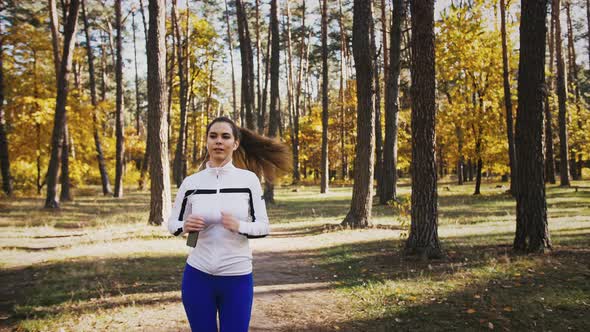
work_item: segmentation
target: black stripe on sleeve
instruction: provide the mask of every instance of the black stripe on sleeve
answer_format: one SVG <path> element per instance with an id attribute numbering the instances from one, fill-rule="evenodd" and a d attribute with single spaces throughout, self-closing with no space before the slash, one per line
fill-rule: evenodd
<path id="1" fill-rule="evenodd" d="M 256 220 L 253 202 L 253 197 L 250 188 L 222 188 L 224 189 L 220 189 L 220 193 L 248 193 L 249 195 L 249 205 L 250 215 L 252 219 L 252 222 L 255 222 Z M 267 236 L 269 234 L 259 235 L 251 235 L 243 233 L 239 233 L 245 236 L 250 239 L 262 238 Z"/>
<path id="2" fill-rule="evenodd" d="M 193 194 L 215 194 L 217 191 L 214 189 L 196 189 L 192 190 L 188 190 L 185 192 L 180 213 L 179 212 L 178 220 L 182 222 L 183 218 L 186 206 L 188 199 L 189 196 Z"/>

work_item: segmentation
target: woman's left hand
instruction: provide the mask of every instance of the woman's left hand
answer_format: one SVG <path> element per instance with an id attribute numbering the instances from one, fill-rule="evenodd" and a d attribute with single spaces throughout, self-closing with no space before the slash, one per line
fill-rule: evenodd
<path id="1" fill-rule="evenodd" d="M 238 233 L 240 224 L 238 220 L 228 213 L 221 212 L 222 217 L 222 221 L 221 221 L 224 228 L 230 231 Z"/>

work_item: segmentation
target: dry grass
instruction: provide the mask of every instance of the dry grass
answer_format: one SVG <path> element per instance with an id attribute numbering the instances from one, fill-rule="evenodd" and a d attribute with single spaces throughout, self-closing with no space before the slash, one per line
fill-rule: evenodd
<path id="1" fill-rule="evenodd" d="M 513 256 L 510 251 L 514 227 L 514 200 L 494 183 L 484 183 L 482 196 L 471 196 L 472 186 L 440 185 L 440 235 L 448 258 L 433 262 L 407 261 L 401 254 L 402 217 L 396 216 L 390 207 L 374 206 L 374 223 L 385 227 L 363 230 L 338 230 L 325 225 L 337 225 L 346 215 L 351 194 L 349 188 L 332 188 L 330 195 L 318 195 L 316 187 L 280 188 L 276 194 L 278 205 L 269 209 L 274 236 L 254 241 L 257 294 L 252 330 L 299 330 L 354 330 L 429 329 L 438 330 L 467 329 L 550 330 L 581 329 L 590 323 L 587 313 L 590 308 L 590 182 L 579 182 L 580 190 L 552 187 L 547 190 L 551 232 L 555 246 L 553 254 L 541 256 Z M 170 237 L 164 227 L 146 227 L 149 199 L 145 192 L 130 191 L 122 200 L 99 196 L 98 188 L 90 188 L 57 213 L 41 209 L 42 198 L 24 197 L 0 202 L 0 260 L 2 283 L 0 287 L 0 329 L 24 331 L 135 330 L 187 330 L 179 289 L 187 250 L 183 241 Z M 408 185 L 399 187 L 401 195 L 410 193 Z M 300 319 L 315 314 L 322 319 Z"/>

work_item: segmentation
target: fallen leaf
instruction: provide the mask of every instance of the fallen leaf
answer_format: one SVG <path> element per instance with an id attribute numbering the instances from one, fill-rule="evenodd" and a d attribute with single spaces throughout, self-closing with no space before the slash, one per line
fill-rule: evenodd
<path id="1" fill-rule="evenodd" d="M 476 312 L 476 310 L 472 308 L 470 308 L 465 311 L 469 314 L 472 314 Z"/>
<path id="2" fill-rule="evenodd" d="M 508 306 L 504 307 L 503 310 L 507 312 L 511 312 L 513 311 L 512 307 Z"/>

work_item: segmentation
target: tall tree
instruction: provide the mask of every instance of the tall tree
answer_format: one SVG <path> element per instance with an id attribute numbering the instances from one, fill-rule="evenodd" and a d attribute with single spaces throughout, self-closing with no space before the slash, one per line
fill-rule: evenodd
<path id="1" fill-rule="evenodd" d="M 297 183 L 300 181 L 299 166 L 299 161 L 300 145 L 299 141 L 300 123 L 300 117 L 301 111 L 296 106 L 296 102 L 293 104 L 293 73 L 292 58 L 291 35 L 291 22 L 289 2 L 287 0 L 286 5 L 286 52 L 287 92 L 287 109 L 292 123 L 291 125 L 292 131 L 291 136 L 293 159 L 293 183 Z M 280 124 L 280 113 L 279 111 L 278 120 Z"/>
<path id="2" fill-rule="evenodd" d="M 139 189 L 142 190 L 145 188 L 146 176 L 147 171 L 148 173 L 148 168 L 150 156 L 149 154 L 151 149 L 149 147 L 151 143 L 150 133 L 148 129 L 146 132 L 146 146 L 141 166 L 140 176 L 139 181 Z M 147 47 L 148 31 L 143 2 L 143 0 L 140 0 L 140 4 L 139 9 L 142 17 L 142 21 L 144 29 L 144 35 L 146 42 L 146 55 L 147 53 Z"/>
<path id="3" fill-rule="evenodd" d="M 305 41 L 308 37 L 308 33 L 306 29 L 305 16 L 306 18 L 306 0 L 301 0 L 301 34 L 299 58 L 299 69 L 297 81 L 297 85 L 295 91 L 295 105 L 293 119 L 293 145 L 292 143 L 293 151 L 294 168 L 297 165 L 297 169 L 293 168 L 293 176 L 294 182 L 300 182 L 299 159 L 299 153 L 300 147 L 299 140 L 299 136 L 300 114 L 305 113 L 302 109 L 302 98 L 304 74 L 306 71 L 309 55 L 309 43 Z"/>
<path id="4" fill-rule="evenodd" d="M 381 196 L 381 192 L 383 184 L 383 143 L 381 113 L 381 96 L 380 73 L 380 64 L 379 60 L 381 49 L 377 50 L 376 37 L 377 34 L 374 22 L 371 26 L 371 47 L 373 56 L 374 76 L 374 84 L 375 92 L 374 96 L 375 118 L 375 151 L 376 155 L 375 168 L 375 177 L 377 185 L 377 196 Z"/>
<path id="5" fill-rule="evenodd" d="M 13 192 L 13 188 L 12 179 L 10 171 L 10 164 L 8 142 L 4 113 L 4 91 L 3 60 L 3 43 L 4 39 L 3 24 L 0 22 L 0 164 L 3 182 L 2 185 L 2 189 L 6 195 L 11 196 Z"/>
<path id="6" fill-rule="evenodd" d="M 165 43 L 166 25 L 165 0 L 149 0 L 149 29 L 147 41 L 148 79 L 148 131 L 152 141 L 149 147 L 151 151 L 150 165 L 151 193 L 150 212 L 148 223 L 154 225 L 160 225 L 169 216 L 171 198 L 169 174 L 167 127 L 166 108 L 166 47 Z"/>
<path id="7" fill-rule="evenodd" d="M 373 67 L 373 58 L 370 45 L 370 31 L 372 23 L 372 1 L 360 0 L 355 0 L 353 7 L 353 51 L 357 80 L 357 133 L 356 156 L 354 168 L 354 182 L 351 208 L 341 225 L 354 228 L 370 226 L 371 218 L 373 187 L 375 133 L 374 129 L 375 121 L 373 94 L 374 90 Z"/>
<path id="8" fill-rule="evenodd" d="M 261 82 L 261 48 L 260 25 L 260 0 L 256 0 L 255 5 L 255 23 L 256 45 L 256 49 L 257 63 L 256 67 L 257 71 L 256 78 L 257 110 L 256 115 L 258 131 L 259 134 L 264 134 L 264 129 L 263 122 L 261 111 L 262 107 Z"/>
<path id="9" fill-rule="evenodd" d="M 280 63 L 279 25 L 278 18 L 278 0 L 271 0 L 270 17 L 270 25 L 271 43 L 270 74 L 270 83 L 271 81 L 270 96 L 269 123 L 268 137 L 277 137 L 280 123 L 279 104 L 279 85 L 280 73 L 279 69 Z M 266 180 L 265 185 L 265 200 L 272 203 L 274 200 L 274 187 L 272 183 Z"/>
<path id="10" fill-rule="evenodd" d="M 71 185 L 69 175 L 69 146 L 68 142 L 69 138 L 67 122 L 67 116 L 64 125 L 63 136 L 61 140 L 61 150 L 67 152 L 61 154 L 61 172 L 60 181 L 61 185 L 60 200 L 63 202 L 72 200 L 72 197 L 70 189 Z M 59 77 L 60 56 L 59 54 L 60 50 L 59 45 L 60 41 L 59 34 L 59 24 L 56 5 L 55 1 L 51 0 L 49 1 L 50 23 L 50 29 L 52 37 L 53 58 L 54 62 L 56 77 Z M 62 2 L 63 8 L 63 14 L 64 20 L 67 15 L 66 7 Z"/>
<path id="11" fill-rule="evenodd" d="M 329 169 L 328 146 L 328 127 L 329 111 L 328 106 L 329 98 L 328 75 L 329 71 L 328 64 L 328 45 L 327 41 L 328 29 L 328 19 L 327 0 L 321 0 L 321 32 L 322 54 L 322 132 L 321 155 L 321 182 L 320 193 L 327 193 L 329 185 Z"/>
<path id="12" fill-rule="evenodd" d="M 509 64 L 507 45 L 506 22 L 506 0 L 500 0 L 501 20 L 502 51 L 503 67 L 504 98 L 506 113 L 506 126 L 509 150 L 510 183 L 510 191 L 513 195 L 515 194 L 516 174 L 516 161 L 514 147 L 512 107 L 511 93 L 510 89 Z"/>
<path id="13" fill-rule="evenodd" d="M 542 139 L 543 127 L 543 109 L 545 76 L 544 65 L 545 61 L 546 19 L 546 0 L 522 0 L 521 7 L 520 40 L 520 56 L 518 78 L 518 108 L 516 126 L 516 137 L 517 173 L 518 188 L 526 188 L 526 190 L 517 190 L 516 200 L 517 206 L 516 210 L 517 218 L 516 233 L 513 246 L 516 251 L 541 252 L 552 248 L 548 229 L 544 179 Z M 559 7 L 559 0 L 554 0 L 554 9 Z M 558 24 L 556 20 L 557 39 L 560 39 Z M 560 42 L 555 46 L 560 47 Z"/>
<path id="14" fill-rule="evenodd" d="M 574 35 L 571 14 L 571 0 L 566 0 L 565 5 L 567 25 L 568 41 L 568 63 L 570 88 L 573 93 L 573 101 L 576 108 L 577 115 L 576 118 L 580 118 L 581 114 L 580 99 L 580 93 L 578 77 L 578 67 L 576 61 L 576 52 L 574 42 Z M 580 180 L 582 167 L 581 166 L 582 157 L 579 154 L 579 160 L 580 168 L 576 162 L 576 150 L 579 150 L 579 142 L 574 141 L 570 150 L 571 157 L 570 160 L 570 169 L 573 180 Z M 577 120 L 578 130 L 583 130 L 581 121 Z"/>
<path id="15" fill-rule="evenodd" d="M 59 204 L 56 198 L 57 191 L 58 171 L 62 152 L 60 142 L 63 138 L 66 121 L 66 104 L 68 92 L 69 74 L 71 70 L 76 31 L 77 30 L 78 12 L 80 4 L 79 0 L 71 0 L 67 17 L 65 18 L 63 48 L 57 79 L 57 86 L 56 107 L 51 145 L 51 155 L 47 173 L 47 195 L 45 203 L 45 207 L 54 209 L 59 208 Z"/>
<path id="16" fill-rule="evenodd" d="M 66 122 L 64 126 L 64 133 L 62 139 L 61 169 L 60 180 L 61 185 L 60 198 L 60 202 L 68 202 L 73 200 L 71 190 L 71 185 L 69 173 L 69 158 L 71 146 L 69 143 L 70 138 L 68 125 L 67 122 L 67 117 Z"/>
<path id="17" fill-rule="evenodd" d="M 588 63 L 590 67 L 590 0 L 586 0 L 586 6 L 587 24 L 588 30 L 587 34 L 588 40 L 588 51 L 589 61 Z"/>
<path id="18" fill-rule="evenodd" d="M 260 127 L 264 128 L 263 133 L 267 132 L 266 110 L 267 106 L 268 94 L 268 85 L 270 77 L 270 57 L 271 33 L 269 28 L 267 36 L 267 40 L 265 58 L 265 70 L 264 87 L 262 95 L 262 101 L 261 105 L 262 109 L 260 111 L 260 117 L 258 122 Z"/>
<path id="19" fill-rule="evenodd" d="M 242 104 L 245 111 L 245 122 L 247 129 L 256 130 L 256 126 L 254 110 L 254 85 L 253 54 L 250 35 L 248 25 L 247 15 L 245 9 L 241 0 L 236 0 L 236 10 L 238 25 L 238 32 L 240 43 L 240 51 L 242 63 L 242 84 L 241 86 Z"/>
<path id="20" fill-rule="evenodd" d="M 389 52 L 390 64 L 385 91 L 385 130 L 383 180 L 383 184 L 380 197 L 380 204 L 386 204 L 389 200 L 396 199 L 397 191 L 397 156 L 399 100 L 399 85 L 401 66 L 402 25 L 405 15 L 405 6 L 403 0 L 394 0 L 392 11 L 392 23 L 390 35 L 390 48 Z"/>
<path id="21" fill-rule="evenodd" d="M 569 186 L 570 182 L 569 178 L 568 145 L 567 118 L 567 88 L 565 72 L 565 64 L 563 56 L 560 11 L 560 0 L 552 0 L 552 13 L 555 26 L 555 43 L 557 67 L 557 91 L 559 110 L 558 116 L 559 126 L 560 150 L 560 186 Z"/>
<path id="22" fill-rule="evenodd" d="M 122 31 L 123 33 L 121 6 L 121 0 L 115 0 L 115 21 L 117 33 L 116 38 L 116 60 L 115 67 L 116 89 L 116 112 L 115 116 L 116 134 L 116 158 L 115 180 L 114 197 L 121 198 L 123 195 L 123 179 L 125 163 L 124 156 L 125 151 L 124 130 L 124 119 L 123 96 L 123 78 L 122 74 L 123 70 L 122 45 Z"/>
<path id="23" fill-rule="evenodd" d="M 180 24 L 178 14 L 176 8 L 176 0 L 172 1 L 172 16 L 173 30 L 176 36 L 176 53 L 178 70 L 179 84 L 179 91 L 180 113 L 178 138 L 176 142 L 176 147 L 174 161 L 173 174 L 177 188 L 178 186 L 179 188 L 185 176 L 183 170 L 186 169 L 186 152 L 185 148 L 186 144 L 187 109 L 188 85 L 188 80 L 185 69 L 185 58 L 189 54 L 183 55 L 184 51 L 183 44 L 188 44 L 188 38 L 182 38 L 180 31 Z"/>
<path id="24" fill-rule="evenodd" d="M 434 0 L 416 0 L 411 2 L 411 27 L 412 31 L 411 40 L 411 90 L 412 118 L 411 122 L 412 132 L 412 152 L 411 171 L 412 183 L 411 206 L 411 228 L 406 244 L 406 253 L 410 255 L 416 255 L 427 258 L 437 258 L 443 256 L 438 237 L 437 190 L 437 171 L 435 159 L 435 119 L 436 111 L 435 88 L 435 58 L 434 35 Z"/>
<path id="25" fill-rule="evenodd" d="M 60 62 L 60 53 L 59 55 L 60 50 L 59 45 L 60 41 L 59 34 L 59 26 L 57 10 L 56 4 L 55 0 L 49 0 L 49 5 L 50 28 L 52 39 L 52 43 L 53 57 L 56 76 L 57 77 L 59 76 Z"/>
<path id="26" fill-rule="evenodd" d="M 550 30 L 548 46 L 549 44 L 549 76 L 546 80 L 547 90 L 544 107 L 545 123 L 545 181 L 554 184 L 556 183 L 555 172 L 556 168 L 554 154 L 552 109 L 549 97 L 554 92 L 554 77 L 553 73 L 554 57 L 555 24 L 552 13 L 550 17 Z"/>
<path id="27" fill-rule="evenodd" d="M 139 82 L 138 65 L 137 56 L 136 33 L 136 29 L 135 16 L 136 12 L 134 8 L 131 13 L 132 17 L 132 28 L 133 42 L 134 58 L 135 80 L 135 86 L 136 108 L 136 113 L 135 117 L 136 123 L 136 131 L 137 135 L 140 135 L 141 123 L 141 105 L 139 87 Z"/>
<path id="28" fill-rule="evenodd" d="M 236 95 L 235 72 L 233 53 L 233 42 L 229 17 L 229 12 L 227 2 L 227 0 L 224 0 L 225 8 L 225 15 L 227 31 L 228 39 L 229 51 L 231 67 L 232 87 L 232 102 L 233 110 L 232 117 L 235 122 L 238 118 L 238 112 L 237 108 Z"/>
<path id="29" fill-rule="evenodd" d="M 92 48 L 87 15 L 86 16 L 85 0 L 81 0 L 82 12 L 81 12 L 84 25 L 84 30 L 86 41 L 86 46 L 88 67 L 91 102 L 93 108 L 92 112 L 93 126 L 93 134 L 95 145 L 99 170 L 101 176 L 101 180 L 103 195 L 107 195 L 111 194 L 110 184 L 107 171 L 106 170 L 104 155 L 102 149 L 102 145 L 98 129 L 97 109 L 98 105 L 96 90 L 96 82 L 94 64 L 94 56 Z"/>
<path id="30" fill-rule="evenodd" d="M 340 112 L 340 135 L 341 163 L 341 177 L 343 180 L 347 178 L 347 154 L 345 150 L 345 113 L 346 105 L 345 107 L 346 71 L 346 60 L 347 56 L 346 37 L 343 21 L 342 1 L 339 0 L 339 13 L 338 20 L 340 37 L 340 85 L 339 90 Z"/>

